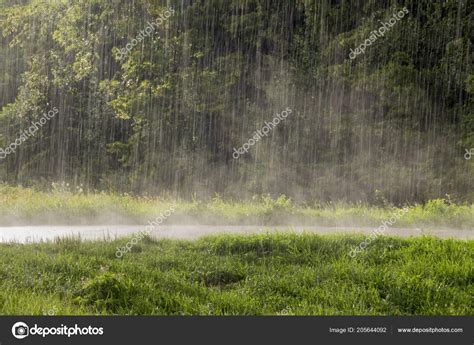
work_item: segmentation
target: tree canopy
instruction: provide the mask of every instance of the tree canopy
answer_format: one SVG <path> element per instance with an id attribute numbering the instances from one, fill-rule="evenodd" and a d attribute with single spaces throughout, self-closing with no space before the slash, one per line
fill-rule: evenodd
<path id="1" fill-rule="evenodd" d="M 396 203 L 420 201 L 449 194 L 463 200 L 474 200 L 474 160 L 465 160 L 464 152 L 474 147 L 474 72 L 473 68 L 474 2 L 465 0 L 432 1 L 428 0 L 367 1 L 359 0 L 227 0 L 147 1 L 143 0 L 0 0 L 0 147 L 7 147 L 19 134 L 55 106 L 59 114 L 0 163 L 0 180 L 25 184 L 46 184 L 59 180 L 94 188 L 140 193 L 171 193 L 187 197 L 217 193 L 231 197 L 281 193 L 306 200 L 363 200 L 372 202 L 381 197 Z M 232 157 L 233 149 L 242 146 L 257 130 L 288 106 L 294 112 L 239 160 Z M 404 7 L 408 13 L 353 60 L 348 55 Z M 150 35 L 144 37 L 143 30 L 159 17 L 163 18 Z M 171 8 L 173 14 L 165 19 L 162 14 Z M 130 52 L 120 54 L 129 46 Z"/>

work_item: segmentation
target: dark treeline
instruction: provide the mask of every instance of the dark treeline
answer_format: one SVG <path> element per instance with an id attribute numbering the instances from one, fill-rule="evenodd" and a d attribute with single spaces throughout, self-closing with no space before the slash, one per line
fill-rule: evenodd
<path id="1" fill-rule="evenodd" d="M 0 181 L 47 186 L 59 180 L 93 189 L 203 197 L 217 192 L 226 197 L 249 197 L 257 193 L 284 194 L 299 199 L 410 202 L 450 195 L 457 200 L 474 201 L 474 159 L 464 159 L 465 149 L 474 148 L 474 1 L 386 0 L 218 0 L 154 2 L 139 0 L 0 0 L 0 148 L 4 149 L 46 112 L 56 107 L 59 113 L 0 162 Z M 232 152 L 250 139 L 255 131 L 288 107 L 294 111 L 269 134 L 238 159 L 233 159 Z M 137 39 L 141 31 L 171 8 L 170 17 L 163 19 L 150 36 Z M 372 35 L 372 40 L 364 53 L 350 59 L 350 53 Z M 406 13 L 391 27 L 386 24 L 399 11 Z M 390 30 L 374 40 L 372 32 L 384 26 Z M 136 44 L 128 54 L 121 49 Z"/>

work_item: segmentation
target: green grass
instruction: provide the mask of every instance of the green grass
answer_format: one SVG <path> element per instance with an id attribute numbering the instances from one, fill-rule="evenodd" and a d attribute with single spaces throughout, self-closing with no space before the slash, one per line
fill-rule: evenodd
<path id="1" fill-rule="evenodd" d="M 433 238 L 402 239 L 386 237 L 375 240 L 365 251 L 352 260 L 348 255 L 350 248 L 363 240 L 362 236 L 329 236 L 285 234 L 261 234 L 249 236 L 216 236 L 194 241 L 153 240 L 146 238 L 120 259 L 115 258 L 116 247 L 125 245 L 127 238 L 111 242 L 82 242 L 76 239 L 59 240 L 55 243 L 19 244 L 0 244 L 0 314 L 63 314 L 196 315 L 409 315 L 473 315 L 474 273 L 474 241 L 441 240 Z"/>
<path id="2" fill-rule="evenodd" d="M 85 193 L 79 189 L 73 189 L 66 186 L 56 187 L 50 192 L 44 192 L 28 188 L 14 187 L 0 184 L 0 225 L 25 224 L 78 224 L 91 223 L 95 224 L 115 222 L 133 224 L 144 224 L 174 205 L 176 212 L 166 221 L 170 223 L 208 224 L 269 225 L 284 225 L 289 224 L 339 226 L 379 226 L 382 221 L 389 219 L 397 208 L 384 203 L 380 206 L 373 206 L 360 203 L 352 204 L 343 203 L 309 204 L 299 204 L 284 196 L 273 199 L 268 196 L 257 196 L 251 200 L 235 201 L 222 199 L 218 197 L 204 201 L 190 201 L 151 197 L 136 197 L 125 194 L 103 193 Z M 395 227 L 440 227 L 473 229 L 474 225 L 474 205 L 453 203 L 449 200 L 436 199 L 423 204 L 408 205 L 410 211 L 397 221 Z"/>

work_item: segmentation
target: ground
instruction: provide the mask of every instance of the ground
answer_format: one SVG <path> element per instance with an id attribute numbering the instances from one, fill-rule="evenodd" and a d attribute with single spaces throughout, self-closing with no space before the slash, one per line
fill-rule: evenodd
<path id="1" fill-rule="evenodd" d="M 0 244 L 0 314 L 46 314 L 195 315 L 406 315 L 472 315 L 474 286 L 474 241 L 443 240 L 426 237 L 407 239 L 379 237 L 354 258 L 349 257 L 349 250 L 365 239 L 361 236 L 323 236 L 311 234 L 260 234 L 248 236 L 224 235 L 189 241 L 142 239 L 120 258 L 116 257 L 117 248 L 125 245 L 131 238 L 108 242 L 82 242 L 77 239 L 63 239 L 55 243 L 17 244 Z"/>
<path id="2" fill-rule="evenodd" d="M 204 201 L 190 201 L 112 193 L 89 193 L 64 186 L 49 192 L 0 184 L 0 231 L 12 231 L 12 224 L 44 225 L 73 224 L 146 224 L 173 207 L 172 213 L 158 226 L 164 231 L 172 224 L 199 225 L 212 230 L 229 225 L 258 225 L 257 234 L 231 233 L 189 240 L 136 236 L 104 241 L 85 241 L 78 238 L 59 238 L 52 242 L 22 244 L 0 243 L 0 314 L 89 315 L 93 314 L 142 315 L 452 315 L 472 315 L 474 288 L 474 241 L 463 233 L 471 234 L 474 227 L 474 205 L 457 203 L 449 198 L 433 200 L 423 204 L 391 205 L 382 200 L 379 205 L 336 203 L 297 203 L 286 197 L 259 196 L 247 201 L 224 200 L 218 196 Z M 312 226 L 365 227 L 367 234 L 273 233 L 277 226 L 299 224 L 300 230 Z M 450 228 L 462 234 L 457 239 L 440 239 L 423 235 L 436 232 L 417 231 L 419 227 L 423 229 Z M 403 205 L 406 209 L 391 228 L 367 242 L 368 235 L 400 210 Z M 411 238 L 400 237 L 414 232 L 418 236 Z"/>

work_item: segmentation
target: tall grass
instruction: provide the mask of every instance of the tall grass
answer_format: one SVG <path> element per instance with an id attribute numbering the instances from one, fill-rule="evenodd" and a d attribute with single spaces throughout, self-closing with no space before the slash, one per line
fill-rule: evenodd
<path id="1" fill-rule="evenodd" d="M 309 315 L 472 315 L 474 311 L 472 296 L 474 289 L 474 241 L 441 240 L 427 237 L 413 239 L 379 238 L 353 260 L 348 254 L 351 247 L 363 239 L 359 236 L 330 236 L 279 234 L 262 234 L 249 236 L 217 236 L 190 242 L 144 239 L 131 251 L 118 260 L 115 256 L 116 247 L 124 244 L 127 239 L 111 242 L 83 242 L 71 239 L 50 243 L 0 245 L 0 314 L 69 314 L 140 315 L 273 315 L 280 314 Z"/>
<path id="2" fill-rule="evenodd" d="M 378 226 L 381 222 L 390 218 L 397 208 L 387 204 L 373 206 L 365 204 L 329 203 L 299 204 L 284 196 L 273 198 L 266 195 L 256 197 L 251 200 L 224 200 L 218 196 L 209 200 L 172 200 L 168 198 L 130 196 L 126 194 L 103 193 L 84 193 L 81 189 L 55 188 L 50 192 L 38 191 L 30 188 L 12 187 L 0 184 L 0 225 L 25 224 L 66 224 L 97 223 L 143 224 L 173 206 L 177 211 L 166 221 L 172 223 L 190 224 L 283 225 L 290 224 L 336 226 Z M 474 205 L 456 204 L 448 200 L 438 199 L 430 201 L 423 205 L 419 204 L 409 205 L 409 212 L 397 221 L 396 227 L 443 227 L 472 229 L 474 225 Z"/>

